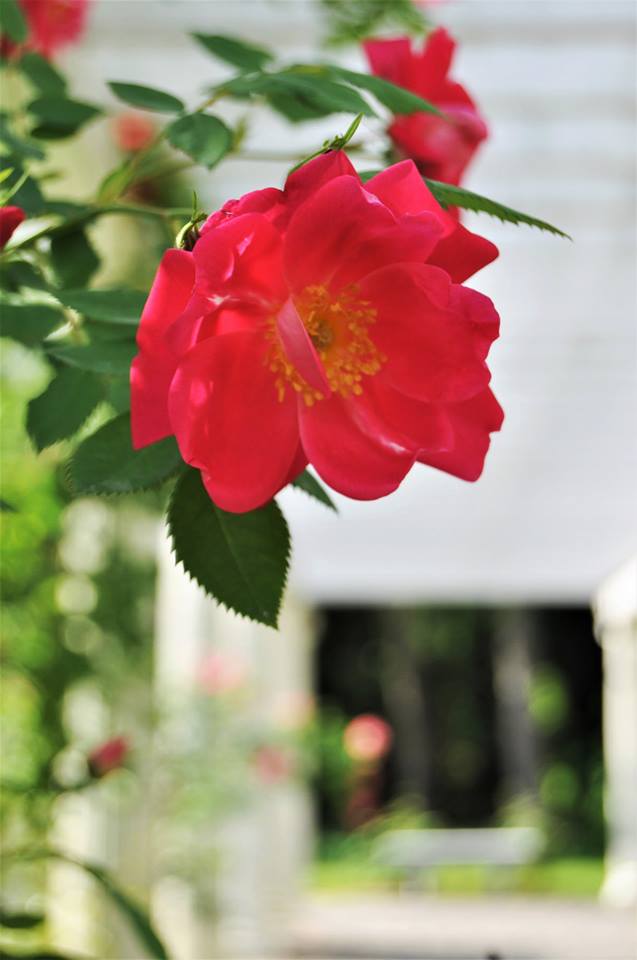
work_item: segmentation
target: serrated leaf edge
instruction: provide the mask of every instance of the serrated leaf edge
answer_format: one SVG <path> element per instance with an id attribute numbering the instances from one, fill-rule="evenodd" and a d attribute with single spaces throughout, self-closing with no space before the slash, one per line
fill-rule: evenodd
<path id="1" fill-rule="evenodd" d="M 165 513 L 165 522 L 169 537 L 170 551 L 174 558 L 175 565 L 181 567 L 190 581 L 196 583 L 198 587 L 220 607 L 243 620 L 247 620 L 275 630 L 279 629 L 279 620 L 284 597 L 287 588 L 292 550 L 292 542 L 286 518 L 280 506 L 274 497 L 272 501 L 285 521 L 287 532 L 287 542 L 285 556 L 285 567 L 282 587 L 273 622 L 258 620 L 248 614 L 242 612 L 210 592 L 194 573 L 187 569 L 183 560 L 178 558 L 171 518 L 171 510 L 174 502 L 178 484 L 178 479 L 169 497 Z"/>

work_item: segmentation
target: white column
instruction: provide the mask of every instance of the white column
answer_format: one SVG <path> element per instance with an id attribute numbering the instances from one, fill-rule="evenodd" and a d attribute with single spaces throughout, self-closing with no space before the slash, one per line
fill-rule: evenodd
<path id="1" fill-rule="evenodd" d="M 620 906 L 637 905 L 637 556 L 611 575 L 597 591 L 593 604 L 596 632 L 603 651 L 604 681 L 604 746 L 606 777 L 605 810 L 608 827 L 608 842 L 605 879 L 601 893 L 602 900 L 610 904 Z"/>
<path id="2" fill-rule="evenodd" d="M 311 833 L 310 803 L 304 786 L 292 778 L 256 791 L 252 800 L 208 827 L 219 852 L 218 870 L 210 872 L 216 915 L 198 910 L 196 891 L 174 878 L 156 878 L 152 909 L 157 924 L 176 960 L 199 960 L 203 957 L 279 956 L 285 949 L 290 916 L 300 886 L 302 870 L 308 858 Z M 156 688 L 159 707 L 193 689 L 201 661 L 212 651 L 228 651 L 240 656 L 251 669 L 251 696 L 234 708 L 243 711 L 250 726 L 258 731 L 285 720 L 286 707 L 311 691 L 312 619 L 308 610 L 290 596 L 286 597 L 278 632 L 231 614 L 213 602 L 176 566 L 165 537 L 159 549 L 156 637 Z"/>

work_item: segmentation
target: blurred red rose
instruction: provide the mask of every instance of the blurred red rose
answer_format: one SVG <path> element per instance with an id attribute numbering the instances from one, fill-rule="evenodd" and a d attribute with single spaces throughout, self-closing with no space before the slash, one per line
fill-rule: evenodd
<path id="1" fill-rule="evenodd" d="M 356 717 L 347 724 L 343 736 L 343 743 L 345 751 L 353 760 L 366 762 L 379 761 L 387 754 L 392 744 L 393 734 L 391 726 L 381 717 L 371 714 L 364 714 Z"/>
<path id="2" fill-rule="evenodd" d="M 457 185 L 482 140 L 487 137 L 488 131 L 475 103 L 462 85 L 449 79 L 448 74 L 456 44 L 442 27 L 430 33 L 422 52 L 415 51 L 409 38 L 369 40 L 363 46 L 373 73 L 421 96 L 436 105 L 449 119 L 422 112 L 396 118 L 389 127 L 388 132 L 400 155 L 413 159 L 423 176 Z"/>
<path id="3" fill-rule="evenodd" d="M 131 111 L 119 115 L 113 122 L 113 127 L 115 142 L 120 149 L 127 152 L 137 152 L 145 148 L 152 142 L 156 135 L 157 129 L 152 119 L 136 112 Z"/>
<path id="4" fill-rule="evenodd" d="M 0 49 L 3 56 L 14 56 L 26 50 L 32 50 L 49 59 L 60 49 L 76 41 L 84 30 L 90 0 L 17 0 L 26 19 L 29 33 L 25 43 L 17 45 L 4 36 L 0 40 Z"/>
<path id="5" fill-rule="evenodd" d="M 499 430 L 503 414 L 490 389 L 486 354 L 498 333 L 499 319 L 490 299 L 460 284 L 498 255 L 495 245 L 464 228 L 439 206 L 410 160 L 394 165 L 363 184 L 343 152 L 322 155 L 290 175 L 283 190 L 258 190 L 228 204 L 209 218 L 193 251 L 169 250 L 163 257 L 138 330 L 139 352 L 131 367 L 133 444 L 137 449 L 174 433 L 184 461 L 199 469 L 212 500 L 225 511 L 244 512 L 265 504 L 311 462 L 324 481 L 347 497 L 372 500 L 394 491 L 417 460 L 471 481 L 482 471 L 491 431 Z"/>
<path id="6" fill-rule="evenodd" d="M 90 752 L 87 759 L 91 776 L 97 779 L 122 766 L 130 750 L 128 739 L 123 736 L 118 736 L 107 741 Z"/>
<path id="7" fill-rule="evenodd" d="M 20 207 L 14 206 L 5 206 L 0 208 L 0 249 L 3 249 L 17 228 L 25 219 L 24 211 Z"/>

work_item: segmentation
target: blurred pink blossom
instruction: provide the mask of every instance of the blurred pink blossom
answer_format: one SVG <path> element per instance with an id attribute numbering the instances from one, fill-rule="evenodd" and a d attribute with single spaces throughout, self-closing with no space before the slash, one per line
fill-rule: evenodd
<path id="1" fill-rule="evenodd" d="M 121 150 L 128 152 L 137 152 L 148 146 L 156 136 L 157 128 L 153 120 L 139 113 L 132 111 L 128 111 L 115 118 L 113 122 L 114 139 Z"/>
<path id="2" fill-rule="evenodd" d="M 253 757 L 255 770 L 260 781 L 265 784 L 274 784 L 289 778 L 293 772 L 294 766 L 292 758 L 289 753 L 278 746 L 262 745 L 255 750 Z"/>
<path id="3" fill-rule="evenodd" d="M 247 666 L 243 658 L 236 654 L 223 651 L 215 651 L 206 656 L 199 666 L 197 677 L 197 683 L 207 694 L 214 695 L 232 692 L 244 685 L 248 674 Z"/>
<path id="4" fill-rule="evenodd" d="M 392 729 L 388 723 L 380 717 L 372 714 L 364 714 L 356 717 L 347 724 L 343 736 L 344 751 L 353 759 L 360 762 L 379 761 L 389 752 L 393 738 Z"/>

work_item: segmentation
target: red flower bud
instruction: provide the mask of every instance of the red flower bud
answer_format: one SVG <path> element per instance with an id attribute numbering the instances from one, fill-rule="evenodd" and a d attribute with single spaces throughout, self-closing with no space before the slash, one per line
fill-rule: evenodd
<path id="1" fill-rule="evenodd" d="M 25 217 L 24 211 L 20 207 L 14 206 L 5 206 L 0 208 L 0 249 L 3 249 L 13 234 L 16 228 L 24 221 Z"/>
<path id="2" fill-rule="evenodd" d="M 111 771 L 122 767 L 130 748 L 127 738 L 120 736 L 107 741 L 90 752 L 87 759 L 91 776 L 97 780 Z"/>

